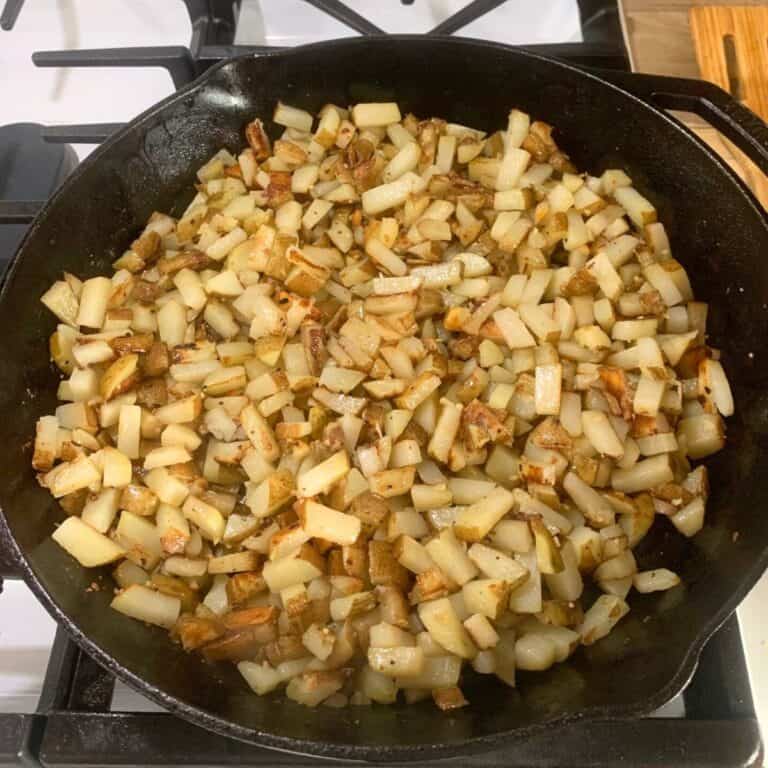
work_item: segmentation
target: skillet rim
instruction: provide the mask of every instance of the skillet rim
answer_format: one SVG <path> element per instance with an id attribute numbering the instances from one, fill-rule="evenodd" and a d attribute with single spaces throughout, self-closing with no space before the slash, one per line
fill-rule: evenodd
<path id="1" fill-rule="evenodd" d="M 450 744 L 363 745 L 301 739 L 249 728 L 185 702 L 152 684 L 117 661 L 110 653 L 88 637 L 61 608 L 43 586 L 14 536 L 1 508 L 0 520 L 6 527 L 25 582 L 50 614 L 70 635 L 79 647 L 117 677 L 173 714 L 222 735 L 257 746 L 314 757 L 365 761 L 382 760 L 387 762 L 438 759 L 484 752 L 572 724 L 597 720 L 614 720 L 647 715 L 674 697 L 687 685 L 694 673 L 704 645 L 734 611 L 768 566 L 768 547 L 742 575 L 739 585 L 704 624 L 694 630 L 686 650 L 679 660 L 676 673 L 653 696 L 619 705 L 592 706 L 574 713 L 568 713 L 540 722 Z M 313 51 L 322 52 L 342 45 L 354 48 L 370 44 L 426 42 L 449 46 L 492 49 L 536 60 L 598 83 L 617 92 L 635 105 L 649 109 L 656 119 L 663 121 L 698 146 L 708 158 L 730 177 L 744 201 L 768 228 L 768 216 L 744 182 L 705 142 L 658 106 L 595 72 L 514 46 L 472 38 L 444 35 L 398 34 L 343 38 L 284 49 L 226 59 L 211 67 L 190 83 L 157 103 L 126 124 L 107 139 L 72 172 L 37 214 L 11 260 L 0 289 L 0 302 L 4 300 L 27 244 L 60 196 L 66 195 L 82 174 L 108 152 L 117 141 L 140 128 L 170 105 L 183 99 L 214 78 L 218 71 L 247 60 L 265 58 L 278 60 L 298 52 Z"/>

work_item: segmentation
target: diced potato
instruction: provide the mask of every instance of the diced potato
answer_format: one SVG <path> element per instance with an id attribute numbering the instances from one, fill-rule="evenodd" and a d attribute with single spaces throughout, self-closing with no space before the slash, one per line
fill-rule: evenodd
<path id="1" fill-rule="evenodd" d="M 510 511 L 514 503 L 514 495 L 504 488 L 496 487 L 481 500 L 460 510 L 456 517 L 454 528 L 456 535 L 463 540 L 476 542 L 484 538 L 506 513 Z"/>
<path id="2" fill-rule="evenodd" d="M 592 411 L 586 410 L 581 413 L 583 432 L 597 452 L 609 456 L 619 458 L 623 456 L 624 448 L 606 414 L 600 411 Z"/>
<path id="3" fill-rule="evenodd" d="M 632 220 L 639 228 L 656 221 L 656 210 L 652 204 L 631 186 L 621 186 L 614 190 L 613 195 L 617 202 L 625 209 Z"/>
<path id="4" fill-rule="evenodd" d="M 165 552 L 172 554 L 183 553 L 190 540 L 191 536 L 189 525 L 181 510 L 162 502 L 158 507 L 156 515 L 156 524 L 162 547 Z"/>
<path id="5" fill-rule="evenodd" d="M 168 447 L 180 447 L 190 452 L 194 452 L 202 443 L 202 439 L 195 430 L 181 424 L 171 424 L 165 427 L 161 435 L 161 445 Z"/>
<path id="6" fill-rule="evenodd" d="M 521 520 L 501 520 L 494 528 L 490 536 L 491 543 L 496 547 L 506 552 L 529 552 L 533 545 L 533 539 L 528 522 Z"/>
<path id="7" fill-rule="evenodd" d="M 574 472 L 568 472 L 563 481 L 563 488 L 590 523 L 596 527 L 602 528 L 614 524 L 615 514 L 609 503 L 597 492 L 585 482 Z"/>
<path id="8" fill-rule="evenodd" d="M 640 461 L 628 469 L 614 469 L 611 475 L 611 484 L 614 490 L 626 493 L 634 493 L 658 486 L 672 481 L 674 476 L 668 455 L 663 454 Z"/>
<path id="9" fill-rule="evenodd" d="M 418 647 L 398 647 L 384 648 L 370 647 L 367 654 L 368 662 L 372 669 L 389 677 L 411 676 L 420 674 L 424 668 L 424 655 L 422 649 Z"/>
<path id="10" fill-rule="evenodd" d="M 111 602 L 111 608 L 129 617 L 168 629 L 174 626 L 179 616 L 181 605 L 180 598 L 170 596 L 141 585 L 135 584 L 120 592 Z"/>
<path id="11" fill-rule="evenodd" d="M 331 618 L 335 621 L 340 621 L 369 612 L 376 605 L 376 600 L 372 591 L 356 592 L 356 593 L 331 600 L 330 607 L 330 612 Z"/>
<path id="12" fill-rule="evenodd" d="M 494 313 L 493 318 L 500 331 L 504 341 L 511 350 L 532 347 L 536 345 L 535 340 L 523 321 L 515 310 L 508 307 Z"/>
<path id="13" fill-rule="evenodd" d="M 697 497 L 669 518 L 680 533 L 688 537 L 693 537 L 704 525 L 705 503 L 702 497 Z"/>
<path id="14" fill-rule="evenodd" d="M 403 204 L 420 183 L 420 178 L 412 172 L 407 172 L 394 181 L 371 188 L 364 192 L 361 197 L 364 212 L 370 216 L 376 215 L 396 206 Z"/>
<path id="15" fill-rule="evenodd" d="M 629 612 L 629 608 L 625 601 L 618 597 L 611 595 L 601 595 L 585 614 L 584 619 L 578 629 L 583 645 L 591 645 L 606 636 L 620 619 Z"/>
<path id="16" fill-rule="evenodd" d="M 440 532 L 438 536 L 427 542 L 426 551 L 439 568 L 460 586 L 474 578 L 478 574 L 478 569 L 464 550 L 463 546 L 456 538 L 451 527 Z"/>
<path id="17" fill-rule="evenodd" d="M 32 463 L 33 467 L 39 471 L 46 471 L 52 469 L 54 463 L 58 453 L 57 448 L 57 438 L 59 427 L 59 420 L 54 416 L 43 416 L 38 421 L 36 427 L 36 433 Z"/>
<path id="18" fill-rule="evenodd" d="M 166 469 L 161 467 L 151 470 L 145 477 L 145 482 L 149 488 L 153 490 L 160 500 L 162 502 L 173 506 L 180 507 L 189 494 L 189 489 L 183 482 L 169 473 Z"/>
<path id="19" fill-rule="evenodd" d="M 342 545 L 351 545 L 357 540 L 361 530 L 361 520 L 353 515 L 337 511 L 331 508 L 308 499 L 300 506 L 298 514 L 303 529 L 309 536 L 321 538 Z"/>
<path id="20" fill-rule="evenodd" d="M 55 498 L 60 498 L 80 490 L 98 484 L 101 480 L 101 474 L 98 469 L 90 459 L 84 455 L 79 455 L 72 461 L 59 464 L 47 473 L 43 478 L 44 484 Z"/>
<path id="21" fill-rule="evenodd" d="M 382 704 L 390 704 L 395 702 L 397 695 L 398 685 L 396 681 L 386 676 L 366 665 L 361 671 L 359 681 L 360 689 L 362 693 L 368 700 L 372 700 Z"/>
<path id="22" fill-rule="evenodd" d="M 190 396 L 180 399 L 156 409 L 154 414 L 157 419 L 164 424 L 185 424 L 193 421 L 200 415 L 202 408 L 201 398 L 195 394 Z"/>
<path id="23" fill-rule="evenodd" d="M 64 323 L 70 326 L 78 325 L 79 304 L 78 300 L 67 281 L 62 280 L 54 283 L 49 290 L 44 293 L 40 300 L 44 305 Z M 99 325 L 94 327 L 101 327 L 100 323 Z"/>
<path id="24" fill-rule="evenodd" d="M 105 487 L 114 487 L 118 488 L 127 486 L 131 482 L 133 471 L 130 459 L 120 451 L 109 447 L 102 449 L 103 477 L 103 483 Z"/>
<path id="25" fill-rule="evenodd" d="M 550 593 L 554 598 L 570 602 L 576 601 L 581 597 L 583 590 L 583 581 L 579 569 L 579 560 L 575 549 L 571 541 L 565 541 L 560 549 L 560 555 L 563 568 L 555 573 L 545 573 L 544 580 Z"/>
<path id="26" fill-rule="evenodd" d="M 187 450 L 180 446 L 166 446 L 154 449 L 147 454 L 144 461 L 144 470 L 151 470 L 159 467 L 163 467 L 190 462 L 192 458 Z"/>
<path id="27" fill-rule="evenodd" d="M 319 495 L 327 492 L 334 485 L 345 477 L 350 469 L 349 460 L 346 451 L 339 451 L 328 459 L 299 476 L 297 484 L 298 495 L 305 498 Z"/>
<path id="28" fill-rule="evenodd" d="M 240 421 L 245 432 L 254 447 L 266 461 L 274 461 L 280 456 L 280 450 L 271 428 L 266 420 L 252 404 L 244 408 L 240 415 Z"/>
<path id="29" fill-rule="evenodd" d="M 637 573 L 633 576 L 633 585 L 636 590 L 641 593 L 646 593 L 666 590 L 671 588 L 680 584 L 680 579 L 673 571 L 663 568 Z"/>
<path id="30" fill-rule="evenodd" d="M 464 625 L 476 646 L 482 650 L 487 650 L 493 648 L 498 644 L 499 636 L 490 621 L 483 615 L 476 613 L 464 621 Z"/>
<path id="31" fill-rule="evenodd" d="M 519 638 L 515 644 L 515 659 L 517 668 L 530 671 L 543 671 L 555 664 L 555 646 L 553 641 L 545 635 L 539 635 L 531 633 Z"/>
<path id="32" fill-rule="evenodd" d="M 197 526 L 203 536 L 216 544 L 223 538 L 226 522 L 220 511 L 215 507 L 194 496 L 189 495 L 181 508 L 185 517 Z"/>
<path id="33" fill-rule="evenodd" d="M 322 575 L 322 563 L 317 554 L 310 546 L 304 545 L 291 556 L 285 557 L 278 560 L 265 563 L 263 571 L 264 578 L 271 592 L 276 592 L 299 583 L 306 583 Z"/>
<path id="34" fill-rule="evenodd" d="M 461 660 L 458 656 L 445 654 L 434 656 L 425 656 L 424 661 L 424 666 L 421 674 L 399 678 L 395 680 L 397 688 L 409 690 L 418 689 L 429 689 L 427 690 L 450 688 L 458 682 L 461 669 Z"/>
<path id="35" fill-rule="evenodd" d="M 64 549 L 85 567 L 96 567 L 116 561 L 125 555 L 125 549 L 87 524 L 77 517 L 68 517 L 53 533 L 52 538 Z"/>
<path id="36" fill-rule="evenodd" d="M 706 357 L 699 365 L 699 386 L 700 394 L 711 396 L 719 412 L 724 416 L 731 416 L 734 412 L 734 402 L 729 383 L 722 366 L 720 362 Z"/>
<path id="37" fill-rule="evenodd" d="M 562 367 L 559 363 L 552 365 L 540 365 L 535 368 L 535 404 L 536 412 L 541 415 L 556 415 L 560 413 L 561 405 Z"/>
<path id="38" fill-rule="evenodd" d="M 542 592 L 541 577 L 538 570 L 537 556 L 534 552 L 516 554 L 517 564 L 527 572 L 527 576 L 519 586 L 514 587 L 510 596 L 510 610 L 516 613 L 539 613 L 542 609 Z"/>
<path id="39" fill-rule="evenodd" d="M 390 498 L 408 493 L 413 485 L 415 477 L 415 467 L 402 467 L 402 468 L 380 471 L 368 478 L 371 491 L 385 498 Z"/>
<path id="40" fill-rule="evenodd" d="M 110 528 L 116 516 L 120 500 L 120 490 L 113 488 L 104 488 L 97 494 L 89 497 L 84 506 L 80 518 L 92 528 L 105 535 Z"/>
<path id="41" fill-rule="evenodd" d="M 82 287 L 76 321 L 77 326 L 98 329 L 102 328 L 106 313 L 108 302 L 113 288 L 111 279 L 104 277 L 94 277 L 84 282 Z M 68 322 L 65 318 L 59 315 L 64 322 Z"/>
<path id="42" fill-rule="evenodd" d="M 330 628 L 321 626 L 317 624 L 312 624 L 305 631 L 302 636 L 302 642 L 304 646 L 308 650 L 317 658 L 324 662 L 331 655 L 336 641 L 336 636 Z"/>
<path id="43" fill-rule="evenodd" d="M 499 551 L 480 543 L 473 543 L 468 552 L 468 556 L 481 572 L 491 579 L 501 579 L 508 583 L 513 590 L 528 579 L 528 571 L 524 565 Z"/>
<path id="44" fill-rule="evenodd" d="M 462 588 L 462 594 L 466 608 L 470 613 L 483 616 L 494 620 L 498 619 L 507 608 L 510 590 L 510 583 L 501 579 L 476 579 L 465 584 Z"/>
<path id="45" fill-rule="evenodd" d="M 258 561 L 258 557 L 255 553 L 246 551 L 211 558 L 208 562 L 208 567 L 207 572 L 211 574 L 234 573 L 252 571 L 257 567 Z"/>
<path id="46" fill-rule="evenodd" d="M 445 598 L 419 604 L 418 609 L 419 618 L 435 641 L 447 650 L 462 658 L 471 659 L 476 655 L 477 649 L 466 630 L 458 618 L 450 601 Z"/>
<path id="47" fill-rule="evenodd" d="M 555 541 L 542 519 L 535 518 L 530 521 L 531 528 L 534 534 L 535 548 L 539 571 L 543 574 L 557 574 L 563 571 L 564 565 L 560 551 Z"/>
<path id="48" fill-rule="evenodd" d="M 115 530 L 117 541 L 125 547 L 127 557 L 140 566 L 149 569 L 153 568 L 157 563 L 162 555 L 162 547 L 156 526 L 147 519 L 124 510 L 120 514 L 119 522 Z"/>
<path id="49" fill-rule="evenodd" d="M 441 409 L 435 429 L 427 448 L 429 455 L 441 462 L 447 462 L 452 447 L 460 426 L 463 409 L 462 405 L 443 399 L 441 403 Z"/>

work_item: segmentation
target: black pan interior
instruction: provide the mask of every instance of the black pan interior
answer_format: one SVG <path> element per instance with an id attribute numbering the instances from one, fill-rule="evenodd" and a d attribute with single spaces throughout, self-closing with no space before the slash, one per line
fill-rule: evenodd
<path id="1" fill-rule="evenodd" d="M 768 326 L 768 224 L 747 191 L 685 130 L 627 94 L 569 67 L 498 45 L 415 37 L 336 41 L 259 59 L 240 58 L 214 70 L 201 83 L 159 105 L 104 146 L 76 172 L 31 230 L 6 282 L 0 303 L 0 433 L 9 452 L 0 464 L 0 503 L 41 597 L 101 661 L 169 707 L 199 723 L 237 737 L 286 749 L 368 759 L 418 758 L 525 737 L 530 729 L 554 720 L 644 712 L 671 697 L 690 676 L 702 639 L 718 625 L 763 570 L 768 539 L 766 435 L 768 431 L 766 333 Z M 624 167 L 656 204 L 671 236 L 674 253 L 688 268 L 697 296 L 711 302 L 710 327 L 734 386 L 738 411 L 729 424 L 729 448 L 710 463 L 713 490 L 706 527 L 693 541 L 684 541 L 660 520 L 640 559 L 642 568 L 664 564 L 681 573 L 685 585 L 660 596 L 633 597 L 633 611 L 609 638 L 542 676 L 521 674 L 517 691 L 486 678 L 470 680 L 464 690 L 473 705 L 446 716 L 427 703 L 414 706 L 307 710 L 277 695 L 264 699 L 250 694 L 232 666 L 208 666 L 170 645 L 165 634 L 110 612 L 111 588 L 86 592 L 94 574 L 84 572 L 47 538 L 62 515 L 29 470 L 30 444 L 36 418 L 54 408 L 57 377 L 47 359 L 47 339 L 55 323 L 37 299 L 64 268 L 84 277 L 104 273 L 154 210 L 177 211 L 188 200 L 195 169 L 220 147 L 241 148 L 243 125 L 254 116 L 269 118 L 277 99 L 315 111 L 324 104 L 393 99 L 422 117 L 433 115 L 491 130 L 504 124 L 510 107 L 517 106 L 557 127 L 557 139 L 580 167 L 596 174 L 609 167 Z"/>

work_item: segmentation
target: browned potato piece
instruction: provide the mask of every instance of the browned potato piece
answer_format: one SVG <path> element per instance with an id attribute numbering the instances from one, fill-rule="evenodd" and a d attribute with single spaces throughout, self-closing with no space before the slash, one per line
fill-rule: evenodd
<path id="1" fill-rule="evenodd" d="M 264 592 L 267 588 L 266 583 L 261 575 L 256 572 L 244 572 L 235 574 L 227 581 L 226 589 L 228 598 L 231 605 L 236 606 L 241 605 L 256 596 Z"/>
<path id="2" fill-rule="evenodd" d="M 198 649 L 214 641 L 224 634 L 224 629 L 218 619 L 198 617 L 191 614 L 184 614 L 179 617 L 174 632 L 178 637 L 185 651 L 189 651 Z"/>
<path id="3" fill-rule="evenodd" d="M 137 515 L 148 517 L 154 515 L 158 505 L 158 498 L 150 489 L 143 486 L 131 484 L 127 486 L 122 490 L 119 503 L 121 509 L 125 509 Z"/>
<path id="4" fill-rule="evenodd" d="M 103 399 L 107 401 L 133 388 L 139 383 L 140 373 L 138 369 L 139 357 L 136 353 L 130 353 L 122 356 L 112 363 L 103 375 L 100 384 L 100 392 Z"/>
<path id="5" fill-rule="evenodd" d="M 368 546 L 369 570 L 369 578 L 374 585 L 379 585 L 395 587 L 402 590 L 407 589 L 410 580 L 407 570 L 397 561 L 392 552 L 392 545 L 384 541 L 371 541 Z"/>

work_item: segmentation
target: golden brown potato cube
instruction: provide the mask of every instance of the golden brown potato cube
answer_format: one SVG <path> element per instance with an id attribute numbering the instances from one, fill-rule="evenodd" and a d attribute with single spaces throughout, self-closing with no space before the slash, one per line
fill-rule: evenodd
<path id="1" fill-rule="evenodd" d="M 415 605 L 422 602 L 437 599 L 448 595 L 453 585 L 450 579 L 437 567 L 432 567 L 416 575 L 416 583 L 409 596 L 410 602 Z"/>
<path id="2" fill-rule="evenodd" d="M 409 607 L 407 599 L 401 590 L 395 587 L 389 586 L 378 586 L 375 591 L 378 598 L 381 609 L 381 615 L 382 621 L 403 629 L 409 629 Z"/>
<path id="3" fill-rule="evenodd" d="M 363 527 L 363 533 L 369 535 L 373 533 L 384 521 L 387 516 L 389 509 L 387 502 L 382 498 L 370 492 L 367 491 L 355 497 L 350 507 L 349 512 L 360 519 Z"/>
<path id="4" fill-rule="evenodd" d="M 192 614 L 181 614 L 173 630 L 173 634 L 178 637 L 185 651 L 195 650 L 221 637 L 224 633 L 224 629 L 219 619 L 198 617 Z"/>
<path id="5" fill-rule="evenodd" d="M 266 160 L 272 153 L 270 141 L 263 124 L 261 120 L 257 118 L 247 125 L 245 129 L 246 138 L 250 146 L 254 153 L 254 157 L 258 161 Z"/>
<path id="6" fill-rule="evenodd" d="M 123 336 L 112 339 L 109 343 L 115 353 L 119 356 L 135 353 L 148 353 L 151 349 L 155 342 L 155 338 L 153 334 L 135 334 L 133 335 Z"/>
<path id="7" fill-rule="evenodd" d="M 164 342 L 157 341 L 152 344 L 143 360 L 143 370 L 146 376 L 151 377 L 159 376 L 165 373 L 168 369 L 170 364 L 168 348 Z"/>
<path id="8" fill-rule="evenodd" d="M 369 569 L 369 577 L 372 584 L 398 587 L 403 590 L 407 589 L 410 582 L 408 571 L 394 557 L 391 543 L 384 541 L 370 541 L 368 547 Z"/>
<path id="9" fill-rule="evenodd" d="M 202 655 L 208 662 L 225 661 L 239 662 L 253 659 L 264 645 L 254 634 L 253 629 L 247 628 L 215 640 L 202 647 Z"/>
<path id="10" fill-rule="evenodd" d="M 160 254 L 161 238 L 157 232 L 152 230 L 145 233 L 131 244 L 130 248 L 146 264 L 150 264 L 158 258 Z"/>
<path id="11" fill-rule="evenodd" d="M 157 508 L 158 502 L 157 497 L 148 487 L 132 484 L 127 486 L 122 490 L 119 503 L 119 507 L 140 516 L 150 516 L 154 514 Z"/>
<path id="12" fill-rule="evenodd" d="M 141 381 L 138 385 L 136 391 L 136 403 L 152 410 L 159 406 L 166 404 L 168 400 L 168 394 L 166 382 L 163 378 L 152 378 Z"/>
<path id="13" fill-rule="evenodd" d="M 367 546 L 359 541 L 354 544 L 341 547 L 344 571 L 347 575 L 363 579 L 367 577 L 368 573 Z"/>
<path id="14" fill-rule="evenodd" d="M 346 571 L 344 567 L 343 554 L 340 548 L 330 549 L 327 555 L 328 569 L 328 574 L 331 576 L 341 576 L 346 575 Z"/>
<path id="15" fill-rule="evenodd" d="M 265 654 L 267 659 L 272 666 L 276 666 L 286 661 L 302 658 L 308 656 L 308 651 L 304 646 L 300 635 L 292 634 L 287 634 L 279 637 L 268 643 L 265 647 Z"/>
<path id="16" fill-rule="evenodd" d="M 223 616 L 223 623 L 226 629 L 230 631 L 236 631 L 248 627 L 259 627 L 271 625 L 276 625 L 278 619 L 279 611 L 275 606 L 259 606 L 257 607 L 243 609 L 231 612 Z"/>
<path id="17" fill-rule="evenodd" d="M 103 399 L 107 401 L 118 395 L 133 389 L 138 383 L 140 376 L 138 368 L 139 358 L 136 353 L 121 356 L 111 364 L 102 377 L 100 384 L 100 392 Z"/>
<path id="18" fill-rule="evenodd" d="M 64 496 L 59 499 L 59 503 L 63 510 L 69 515 L 80 515 L 88 497 L 88 490 L 84 488 Z"/>
<path id="19" fill-rule="evenodd" d="M 293 700 L 310 707 L 314 707 L 331 696 L 343 686 L 346 676 L 340 671 L 320 671 L 318 672 L 306 672 L 301 675 L 291 679 L 286 689 L 286 695 Z"/>
<path id="20" fill-rule="evenodd" d="M 231 605 L 236 606 L 241 605 L 257 595 L 263 593 L 267 588 L 266 582 L 260 573 L 253 571 L 238 573 L 231 576 L 226 585 L 226 590 L 229 601 Z"/>
<path id="21" fill-rule="evenodd" d="M 185 612 L 193 612 L 199 601 L 198 594 L 181 578 L 170 576 L 156 572 L 151 576 L 151 583 L 157 591 L 170 596 L 178 598 L 181 602 L 181 609 Z"/>

